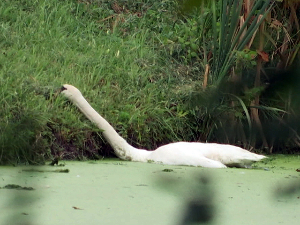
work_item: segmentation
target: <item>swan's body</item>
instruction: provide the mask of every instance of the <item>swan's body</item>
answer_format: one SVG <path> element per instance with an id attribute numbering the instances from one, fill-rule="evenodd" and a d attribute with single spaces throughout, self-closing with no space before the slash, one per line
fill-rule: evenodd
<path id="1" fill-rule="evenodd" d="M 71 101 L 84 113 L 86 117 L 98 126 L 103 131 L 103 135 L 112 147 L 116 155 L 123 160 L 127 160 L 143 162 L 152 162 L 170 165 L 182 165 L 197 166 L 213 168 L 226 168 L 227 166 L 246 167 L 250 167 L 253 162 L 263 159 L 265 156 L 252 153 L 244 149 L 232 145 L 211 143 L 187 142 L 178 142 L 165 145 L 160 147 L 153 151 L 149 151 L 142 149 L 138 149 L 128 144 L 114 129 L 107 121 L 94 110 L 82 95 L 78 89 L 71 85 L 65 84 L 62 88 L 62 94 L 66 96 Z"/>

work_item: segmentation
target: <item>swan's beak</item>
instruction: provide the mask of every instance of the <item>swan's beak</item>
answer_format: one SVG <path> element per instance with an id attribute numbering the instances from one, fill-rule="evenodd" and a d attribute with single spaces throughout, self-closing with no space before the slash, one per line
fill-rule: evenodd
<path id="1" fill-rule="evenodd" d="M 54 92 L 54 93 L 53 97 L 56 98 L 57 98 L 57 96 L 63 91 L 67 89 L 63 86 L 59 88 L 57 88 Z"/>
<path id="2" fill-rule="evenodd" d="M 61 91 L 67 90 L 67 88 L 63 86 L 59 89 L 59 93 L 63 92 Z"/>

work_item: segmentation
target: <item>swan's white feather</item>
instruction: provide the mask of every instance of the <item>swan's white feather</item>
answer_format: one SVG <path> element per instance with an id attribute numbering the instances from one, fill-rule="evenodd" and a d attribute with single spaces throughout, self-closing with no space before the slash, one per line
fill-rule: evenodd
<path id="1" fill-rule="evenodd" d="M 258 161 L 266 157 L 264 156 L 253 153 L 241 148 L 232 145 L 211 143 L 187 142 L 177 142 L 162 146 L 155 150 L 149 157 L 150 158 L 158 159 L 159 157 L 170 160 L 172 159 L 173 164 L 180 164 L 179 161 L 190 162 L 190 165 L 201 166 L 196 163 L 191 163 L 192 162 L 194 157 L 204 157 L 209 159 L 215 161 L 222 163 L 223 165 L 241 167 L 249 167 L 253 162 Z M 175 156 L 176 155 L 182 157 L 175 157 L 175 159 L 170 157 L 171 155 Z M 165 156 L 168 155 L 169 157 Z"/>
<path id="2" fill-rule="evenodd" d="M 224 168 L 227 166 L 246 167 L 250 167 L 253 162 L 263 159 L 265 156 L 252 153 L 244 149 L 232 145 L 212 143 L 186 142 L 181 142 L 171 143 L 160 147 L 153 151 L 149 151 L 135 148 L 127 143 L 126 140 L 121 137 L 108 122 L 94 110 L 82 95 L 78 89 L 71 85 L 65 84 L 62 88 L 62 94 L 66 96 L 71 101 L 94 123 L 101 129 L 103 130 L 103 134 L 114 150 L 116 155 L 123 160 L 127 160 L 143 162 L 152 162 L 170 165 L 181 165 L 198 166 L 212 168 Z"/>

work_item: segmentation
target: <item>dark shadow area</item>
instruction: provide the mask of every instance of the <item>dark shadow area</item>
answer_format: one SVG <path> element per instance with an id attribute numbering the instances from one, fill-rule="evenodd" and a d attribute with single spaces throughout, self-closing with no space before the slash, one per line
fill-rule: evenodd
<path id="1" fill-rule="evenodd" d="M 183 212 L 183 216 L 182 221 L 177 225 L 182 225 L 203 224 L 212 224 L 213 220 L 214 220 L 215 214 L 216 209 L 214 201 L 214 192 L 212 187 L 210 184 L 210 180 L 211 178 L 206 175 L 204 175 L 195 179 L 197 179 L 197 187 L 194 194 L 191 198 L 187 200 L 185 210 L 185 212 Z"/>

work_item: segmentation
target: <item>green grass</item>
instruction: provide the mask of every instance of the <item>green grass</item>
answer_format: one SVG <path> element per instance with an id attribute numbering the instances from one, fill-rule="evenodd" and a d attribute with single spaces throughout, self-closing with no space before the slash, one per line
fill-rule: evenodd
<path id="1" fill-rule="evenodd" d="M 69 83 L 79 88 L 94 108 L 108 120 L 124 138 L 136 146 L 150 149 L 166 142 L 193 138 L 186 123 L 186 118 L 179 94 L 175 95 L 174 88 L 180 86 L 182 81 L 188 80 L 180 75 L 176 69 L 176 63 L 171 63 L 171 57 L 162 57 L 169 54 L 168 50 L 160 47 L 161 29 L 167 30 L 172 28 L 171 19 L 173 3 L 169 1 L 158 3 L 145 1 L 139 4 L 127 3 L 138 12 L 142 12 L 142 17 L 133 12 L 119 14 L 120 20 L 116 25 L 113 18 L 102 21 L 113 14 L 109 3 L 98 1 L 92 4 L 53 0 L 45 1 L 0 1 L 0 101 L 1 105 L 0 118 L 0 163 L 18 163 L 22 162 L 37 163 L 54 156 L 72 159 L 90 157 L 95 158 L 100 157 L 98 153 L 107 156 L 111 150 L 102 139 L 101 132 L 90 123 L 74 106 L 69 104 L 61 96 L 55 97 L 55 92 L 63 83 Z M 162 5 L 167 6 L 166 11 L 161 10 Z"/>
<path id="2" fill-rule="evenodd" d="M 236 72 L 238 62 L 246 72 L 241 74 L 246 80 L 234 86 L 230 82 L 218 85 L 212 81 L 217 80 L 212 68 L 209 75 L 209 84 L 205 91 L 201 85 L 206 64 L 214 64 L 214 44 L 220 43 L 218 34 L 213 40 L 213 35 L 218 33 L 220 28 L 214 25 L 214 19 L 220 19 L 220 15 L 213 15 L 209 8 L 183 15 L 179 13 L 179 8 L 175 0 L 156 1 L 152 0 L 84 1 L 70 0 L 44 0 L 38 1 L 2 0 L 0 6 L 0 164 L 15 163 L 41 163 L 54 157 L 66 159 L 79 159 L 108 157 L 112 155 L 112 150 L 103 139 L 101 131 L 92 124 L 68 101 L 56 93 L 62 84 L 68 83 L 77 87 L 96 110 L 131 144 L 137 147 L 153 149 L 163 144 L 180 140 L 230 143 L 250 148 L 256 145 L 251 143 L 251 119 L 248 112 L 250 101 L 264 89 L 265 80 L 262 80 L 262 86 L 257 89 L 244 90 L 247 80 L 254 81 L 255 73 L 254 66 L 248 69 L 242 59 L 236 58 Z M 261 110 L 265 125 L 273 121 L 271 117 L 282 119 L 279 113 L 285 113 L 284 98 L 280 99 L 274 95 L 262 100 Z M 294 148 L 298 128 L 294 127 L 292 136 L 287 131 L 278 149 Z M 278 61 L 271 61 L 271 65 L 276 65 Z M 264 117 L 264 113 L 274 113 Z M 274 137 L 270 136 L 271 144 Z"/>

